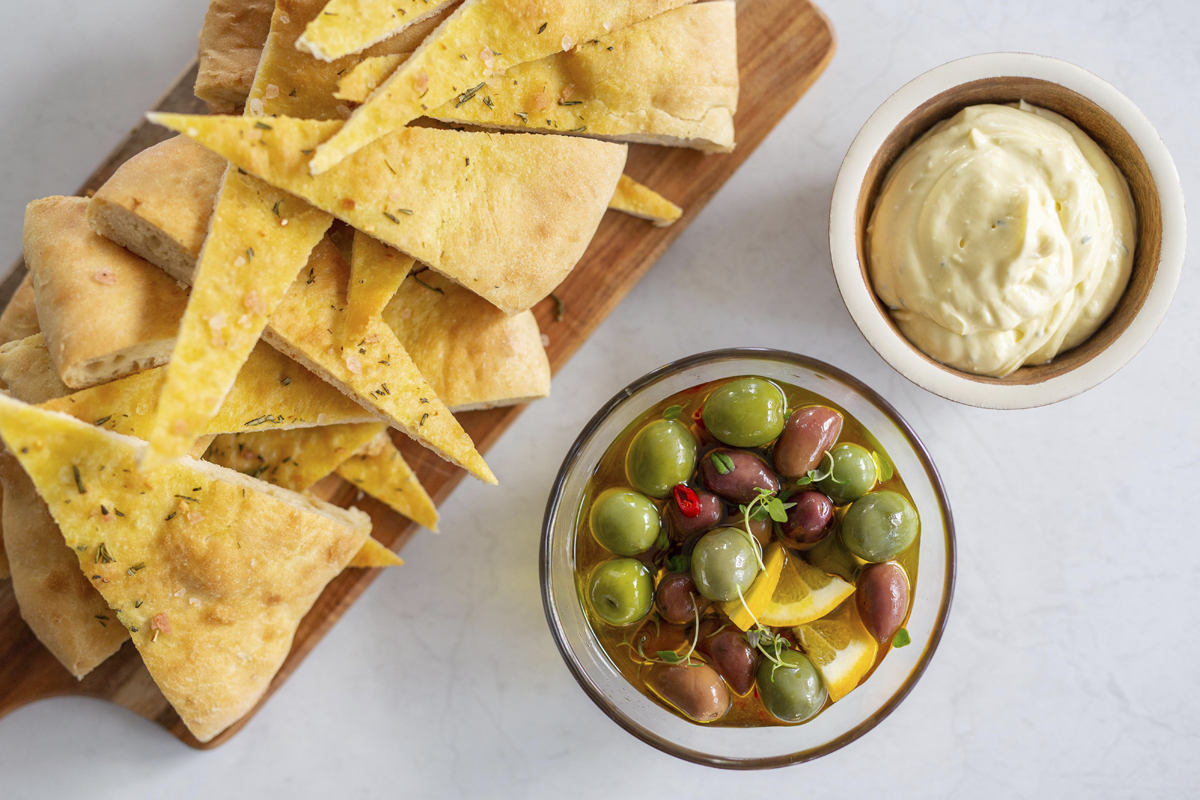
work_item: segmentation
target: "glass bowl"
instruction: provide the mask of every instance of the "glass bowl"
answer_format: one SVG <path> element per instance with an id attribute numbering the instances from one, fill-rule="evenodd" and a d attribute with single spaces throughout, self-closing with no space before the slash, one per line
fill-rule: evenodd
<path id="1" fill-rule="evenodd" d="M 743 348 L 701 353 L 666 365 L 635 381 L 606 404 L 585 427 L 566 456 L 549 499 L 543 525 L 540 561 L 542 596 L 547 620 L 561 656 L 582 688 L 607 715 L 633 735 L 668 754 L 697 763 L 732 769 L 772 768 L 807 761 L 837 750 L 866 733 L 891 713 L 913 688 L 932 658 L 946 624 L 955 582 L 956 550 L 951 511 L 939 475 L 920 440 L 890 404 L 857 379 L 820 361 L 784 351 Z M 688 722 L 642 694 L 614 667 L 590 627 L 575 578 L 575 542 L 577 522 L 588 482 L 607 448 L 627 426 L 653 405 L 682 390 L 714 380 L 754 374 L 792 384 L 819 394 L 857 418 L 885 449 L 909 489 L 921 519 L 918 573 L 907 627 L 913 644 L 890 653 L 866 682 L 805 725 L 752 728 L 719 727 Z"/>

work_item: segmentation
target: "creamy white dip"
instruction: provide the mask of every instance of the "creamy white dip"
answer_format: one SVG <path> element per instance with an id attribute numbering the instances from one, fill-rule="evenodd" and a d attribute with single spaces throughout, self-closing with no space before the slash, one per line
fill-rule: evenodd
<path id="1" fill-rule="evenodd" d="M 1058 114 L 1023 103 L 1016 106 L 982 105 L 969 107 L 931 129 L 903 153 L 888 173 L 868 227 L 868 266 L 872 284 L 906 338 L 932 359 L 974 374 L 1002 377 L 1027 364 L 1042 364 L 1085 341 L 1108 318 L 1128 283 L 1135 245 L 1134 205 L 1125 178 L 1095 142 L 1073 123 Z"/>

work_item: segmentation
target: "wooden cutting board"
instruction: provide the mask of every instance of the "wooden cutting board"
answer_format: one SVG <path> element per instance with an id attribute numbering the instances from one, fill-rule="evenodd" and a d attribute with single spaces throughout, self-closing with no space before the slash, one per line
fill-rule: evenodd
<path id="1" fill-rule="evenodd" d="M 615 212 L 607 213 L 585 256 L 556 293 L 565 306 L 564 318 L 556 320 L 556 304 L 546 300 L 534 310 L 547 340 L 549 360 L 556 373 L 685 228 L 807 90 L 830 62 L 836 45 L 829 20 L 807 0 L 737 0 L 741 91 L 736 123 L 737 148 L 733 154 L 706 155 L 690 150 L 632 145 L 625 171 L 683 207 L 683 218 L 667 229 Z M 77 695 L 108 699 L 162 725 L 187 744 L 204 749 L 218 746 L 237 733 L 258 708 L 207 744 L 197 743 L 157 689 L 133 647 L 128 644 L 81 681 L 76 681 L 39 642 L 21 619 L 9 581 L 0 583 L 0 717 L 23 705 L 52 696 Z M 299 627 L 291 651 L 260 704 L 271 696 L 377 575 L 378 570 L 349 569 L 330 583 Z M 335 477 L 323 481 L 315 488 L 320 495 L 341 506 L 353 502 L 373 517 L 375 538 L 398 551 L 419 528 L 369 497 L 355 502 L 356 489 Z M 400 435 L 396 441 L 434 500 L 440 504 L 466 474 Z M 96 190 L 126 159 L 170 136 L 167 130 L 142 122 L 91 177 L 78 194 Z M 519 407 L 460 414 L 459 420 L 484 454 L 523 409 Z M 197 69 L 194 64 L 155 106 L 156 110 L 203 114 L 203 105 L 191 95 Z M 0 307 L 6 303 L 24 275 L 24 265 L 20 262 L 0 287 Z"/>

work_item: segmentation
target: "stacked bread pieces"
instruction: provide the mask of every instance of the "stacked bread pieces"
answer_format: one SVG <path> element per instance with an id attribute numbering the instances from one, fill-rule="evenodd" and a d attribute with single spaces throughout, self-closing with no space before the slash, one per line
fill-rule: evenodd
<path id="1" fill-rule="evenodd" d="M 531 401 L 549 394 L 550 366 L 531 306 L 553 293 L 582 257 L 608 207 L 668 225 L 683 211 L 623 173 L 628 142 L 653 142 L 721 152 L 732 147 L 737 85 L 733 3 L 680 0 L 465 0 L 460 3 L 350 0 L 212 0 L 203 35 L 198 94 L 226 116 L 152 116 L 182 134 L 132 158 L 90 199 L 48 198 L 29 204 L 24 242 L 30 275 L 0 318 L 0 479 L 4 550 L 21 613 L 48 648 L 79 678 L 131 639 L 156 682 L 196 738 L 207 742 L 254 707 L 285 658 L 298 624 L 327 583 L 344 568 L 395 566 L 401 561 L 371 537 L 369 517 L 322 503 L 308 489 L 333 474 L 432 530 L 438 511 L 392 439 L 403 434 L 488 483 L 496 480 L 454 414 Z M 702 53 L 703 68 L 681 72 L 678 61 Z M 436 119 L 494 130 L 449 128 Z"/>

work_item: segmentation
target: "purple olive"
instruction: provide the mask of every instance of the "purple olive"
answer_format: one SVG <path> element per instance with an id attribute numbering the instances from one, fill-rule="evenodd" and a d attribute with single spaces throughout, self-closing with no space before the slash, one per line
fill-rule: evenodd
<path id="1" fill-rule="evenodd" d="M 780 487 L 779 480 L 765 461 L 754 453 L 739 450 L 721 448 L 712 451 L 702 457 L 700 470 L 703 483 L 712 492 L 729 501 L 741 504 L 748 504 L 755 499 L 757 487 L 777 493 Z"/>
<path id="2" fill-rule="evenodd" d="M 827 451 L 835 444 L 842 429 L 843 417 L 839 412 L 820 406 L 811 406 L 798 409 L 790 416 L 774 449 L 774 462 L 776 470 L 785 477 L 798 478 L 817 468 Z"/>
<path id="3" fill-rule="evenodd" d="M 672 573 L 663 577 L 658 584 L 655 601 L 661 616 L 666 622 L 680 625 L 693 622 L 697 612 L 697 602 L 702 599 L 690 573 Z"/>
<path id="4" fill-rule="evenodd" d="M 718 497 L 711 493 L 700 490 L 695 492 L 699 512 L 696 516 L 690 517 L 684 514 L 675 498 L 671 497 L 667 502 L 667 512 L 671 539 L 676 542 L 682 542 L 690 536 L 710 529 L 719 525 L 724 515 L 724 505 Z"/>
<path id="5" fill-rule="evenodd" d="M 826 495 L 816 490 L 806 490 L 793 495 L 789 501 L 796 504 L 787 511 L 787 520 L 780 525 L 780 539 L 788 546 L 798 550 L 808 550 L 823 541 L 833 529 L 834 505 Z"/>
<path id="6" fill-rule="evenodd" d="M 694 664 L 671 666 L 657 664 L 651 669 L 645 682 L 653 691 L 688 717 L 699 722 L 711 722 L 719 719 L 727 713 L 730 707 L 729 689 L 716 670 L 706 664 L 692 662 Z"/>
<path id="7" fill-rule="evenodd" d="M 752 516 L 750 520 L 750 532 L 760 543 L 764 547 L 770 543 L 774 528 L 772 520 L 768 517 L 761 520 L 756 519 Z M 743 531 L 746 528 L 743 515 L 739 513 L 729 519 L 727 526 L 736 528 Z"/>
<path id="8" fill-rule="evenodd" d="M 682 626 L 665 624 L 653 619 L 648 619 L 637 631 L 630 640 L 634 654 L 640 648 L 643 655 L 649 659 L 653 659 L 659 651 L 678 651 L 690 645 L 691 639 Z M 634 655 L 635 660 L 639 657 Z"/>
<path id="9" fill-rule="evenodd" d="M 908 578 L 903 568 L 893 561 L 869 565 L 863 569 L 857 580 L 856 601 L 860 617 L 868 631 L 881 643 L 890 641 L 903 622 L 908 609 L 910 592 Z"/>
<path id="10" fill-rule="evenodd" d="M 745 695 L 753 688 L 758 661 L 758 652 L 749 645 L 741 631 L 726 628 L 714 635 L 700 639 L 697 648 L 724 678 L 734 692 L 739 695 Z"/>

